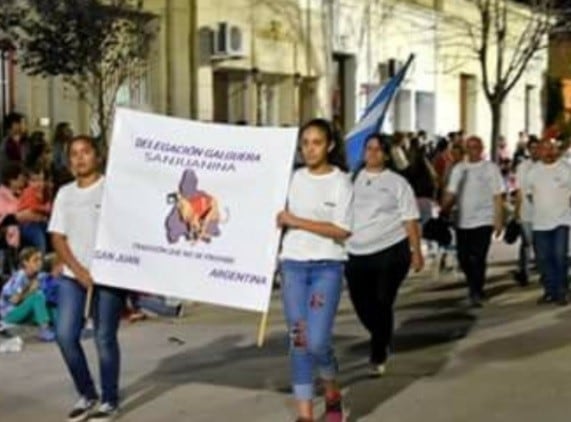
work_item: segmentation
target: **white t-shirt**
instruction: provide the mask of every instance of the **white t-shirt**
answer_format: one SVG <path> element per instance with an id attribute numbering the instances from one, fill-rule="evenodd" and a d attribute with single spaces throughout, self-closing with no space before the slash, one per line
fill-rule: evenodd
<path id="1" fill-rule="evenodd" d="M 527 194 L 528 193 L 527 182 L 530 171 L 536 164 L 533 160 L 527 159 L 519 164 L 517 168 L 516 175 L 516 183 L 517 189 L 521 191 L 522 197 L 521 209 L 520 212 L 521 216 L 521 220 L 528 223 L 532 221 L 533 211 L 533 205 L 529 198 Z"/>
<path id="2" fill-rule="evenodd" d="M 331 223 L 340 228 L 351 231 L 352 225 L 352 202 L 353 194 L 349 175 L 336 168 L 330 173 L 322 175 L 314 175 L 306 168 L 301 168 L 294 173 L 289 190 L 288 201 L 288 210 L 297 217 L 309 220 Z M 282 243 L 281 260 L 307 261 L 328 260 L 342 261 L 347 259 L 347 255 L 344 245 L 332 239 L 299 229 L 287 229 Z"/>
<path id="3" fill-rule="evenodd" d="M 527 180 L 527 193 L 531 196 L 533 203 L 532 225 L 534 230 L 541 231 L 551 230 L 562 225 L 570 225 L 571 221 L 571 168 L 564 160 L 560 160 L 552 164 L 537 163 L 529 172 Z"/>
<path id="4" fill-rule="evenodd" d="M 65 236 L 72 253 L 82 266 L 89 270 L 94 253 L 97 229 L 105 178 L 101 177 L 95 184 L 85 188 L 81 188 L 74 182 L 67 184 L 59 190 L 55 200 L 48 230 L 52 233 L 60 234 Z M 75 277 L 70 269 L 64 266 L 64 276 Z"/>
<path id="5" fill-rule="evenodd" d="M 496 164 L 489 161 L 480 161 L 475 163 L 465 162 L 461 162 L 454 166 L 447 187 L 447 191 L 455 195 L 459 211 L 459 218 L 458 227 L 465 229 L 494 225 L 495 210 L 494 201 L 494 196 L 504 193 L 504 183 L 499 169 Z"/>
<path id="6" fill-rule="evenodd" d="M 407 236 L 403 223 L 406 221 L 419 219 L 419 212 L 414 193 L 409 183 L 401 176 L 389 170 L 378 173 L 370 173 L 363 169 L 354 182 L 353 233 L 348 242 L 348 252 L 354 255 L 369 255 L 386 249 L 404 240 Z"/>

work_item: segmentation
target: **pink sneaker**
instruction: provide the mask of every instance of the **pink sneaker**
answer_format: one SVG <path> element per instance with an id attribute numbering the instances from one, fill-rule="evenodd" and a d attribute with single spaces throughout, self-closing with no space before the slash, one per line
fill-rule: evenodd
<path id="1" fill-rule="evenodd" d="M 342 396 L 340 392 L 338 392 L 330 397 L 326 397 L 326 401 L 325 422 L 344 422 L 344 414 L 343 409 Z"/>

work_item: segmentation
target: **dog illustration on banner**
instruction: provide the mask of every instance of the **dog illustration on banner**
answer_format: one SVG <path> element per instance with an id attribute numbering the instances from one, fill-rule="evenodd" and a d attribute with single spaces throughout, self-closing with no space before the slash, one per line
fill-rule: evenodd
<path id="1" fill-rule="evenodd" d="M 221 236 L 220 225 L 226 223 L 228 219 L 228 210 L 226 210 L 226 218 L 222 220 L 218 199 L 208 193 L 198 189 L 198 178 L 194 170 L 188 168 L 183 174 L 179 185 L 178 192 L 167 195 L 167 203 L 174 205 L 165 221 L 167 238 L 169 243 L 176 243 L 182 236 L 194 244 L 199 240 L 208 243 L 215 237 Z"/>

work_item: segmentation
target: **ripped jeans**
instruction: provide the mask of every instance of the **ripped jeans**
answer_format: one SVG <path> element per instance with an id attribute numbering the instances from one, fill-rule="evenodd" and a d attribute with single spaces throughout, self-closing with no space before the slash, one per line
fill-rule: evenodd
<path id="1" fill-rule="evenodd" d="M 297 261 L 285 260 L 281 263 L 283 307 L 290 336 L 290 347 L 291 369 L 294 397 L 298 400 L 311 400 L 314 396 L 314 370 L 317 369 L 322 380 L 334 380 L 337 373 L 337 365 L 332 346 L 332 331 L 342 289 L 344 265 L 342 261 Z"/>

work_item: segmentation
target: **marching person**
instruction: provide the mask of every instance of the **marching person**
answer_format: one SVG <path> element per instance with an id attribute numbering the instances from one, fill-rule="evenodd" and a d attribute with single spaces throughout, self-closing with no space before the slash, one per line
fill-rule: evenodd
<path id="1" fill-rule="evenodd" d="M 293 390 L 300 422 L 313 421 L 314 369 L 318 370 L 325 389 L 326 407 L 326 421 L 331 422 L 341 422 L 343 417 L 341 393 L 336 383 L 337 365 L 332 346 L 332 332 L 343 283 L 344 262 L 347 258 L 344 243 L 350 235 L 351 228 L 352 190 L 350 179 L 345 172 L 341 141 L 337 140 L 333 129 L 327 120 L 314 119 L 300 129 L 300 143 L 304 166 L 294 173 L 289 190 L 287 210 L 278 214 L 278 225 L 285 229 L 280 258 L 283 284 L 283 304 L 290 337 L 290 349 Z"/>
<path id="2" fill-rule="evenodd" d="M 529 172 L 526 182 L 526 189 L 532 203 L 532 224 L 537 263 L 544 282 L 545 293 L 538 303 L 557 303 L 564 306 L 568 303 L 567 295 L 568 289 L 567 276 L 570 215 L 571 183 L 571 167 L 565 162 L 559 159 L 558 146 L 556 140 L 546 140 L 541 143 L 540 150 L 541 161 L 535 164 Z"/>
<path id="3" fill-rule="evenodd" d="M 451 173 L 446 192 L 442 209 L 443 213 L 449 213 L 453 205 L 457 204 L 459 214 L 456 231 L 458 261 L 465 275 L 469 289 L 469 299 L 471 307 L 481 307 L 485 297 L 484 288 L 487 264 L 487 259 L 493 231 L 498 238 L 503 230 L 503 203 L 502 196 L 504 189 L 503 181 L 498 166 L 492 162 L 483 160 L 483 144 L 480 138 L 473 136 L 466 139 L 466 154 L 469 161 L 456 164 Z"/>
<path id="4" fill-rule="evenodd" d="M 354 176 L 353 234 L 348 242 L 349 259 L 346 269 L 346 275 L 351 299 L 359 319 L 371 335 L 370 350 L 371 373 L 375 376 L 384 375 L 393 333 L 393 306 L 400 286 L 408 274 L 411 263 L 414 271 L 420 271 L 424 264 L 420 246 L 421 231 L 419 223 L 419 212 L 412 188 L 404 178 L 389 168 L 390 154 L 390 146 L 376 134 L 367 139 L 363 166 Z"/>
<path id="5" fill-rule="evenodd" d="M 69 414 L 68 421 L 73 422 L 86 420 L 103 422 L 112 420 L 117 414 L 119 402 L 118 387 L 120 364 L 120 354 L 117 336 L 121 312 L 124 305 L 124 296 L 119 290 L 95 285 L 89 269 L 94 252 L 96 231 L 102 198 L 104 179 L 100 171 L 101 157 L 94 139 L 86 136 L 80 136 L 70 140 L 68 153 L 71 169 L 77 180 L 62 187 L 56 197 L 49 227 L 55 251 L 64 264 L 64 275 L 59 282 L 58 315 L 56 330 L 57 341 L 65 362 L 80 398 Z M 95 332 L 95 341 L 98 351 L 102 394 L 100 407 L 96 409 L 99 397 L 89 370 L 85 354 L 80 342 L 81 334 L 85 321 L 83 316 L 89 290 L 93 293 L 92 310 Z"/>
<path id="6" fill-rule="evenodd" d="M 516 184 L 517 188 L 516 195 L 516 203 L 515 212 L 516 218 L 521 224 L 521 237 L 518 264 L 518 269 L 514 275 L 517 282 L 522 286 L 528 285 L 530 272 L 529 268 L 531 259 L 530 255 L 533 244 L 532 235 L 532 226 L 533 206 L 527 194 L 527 180 L 531 170 L 539 160 L 539 141 L 536 137 L 531 136 L 527 144 L 527 150 L 529 154 L 529 158 L 524 159 L 517 167 L 516 174 Z"/>

